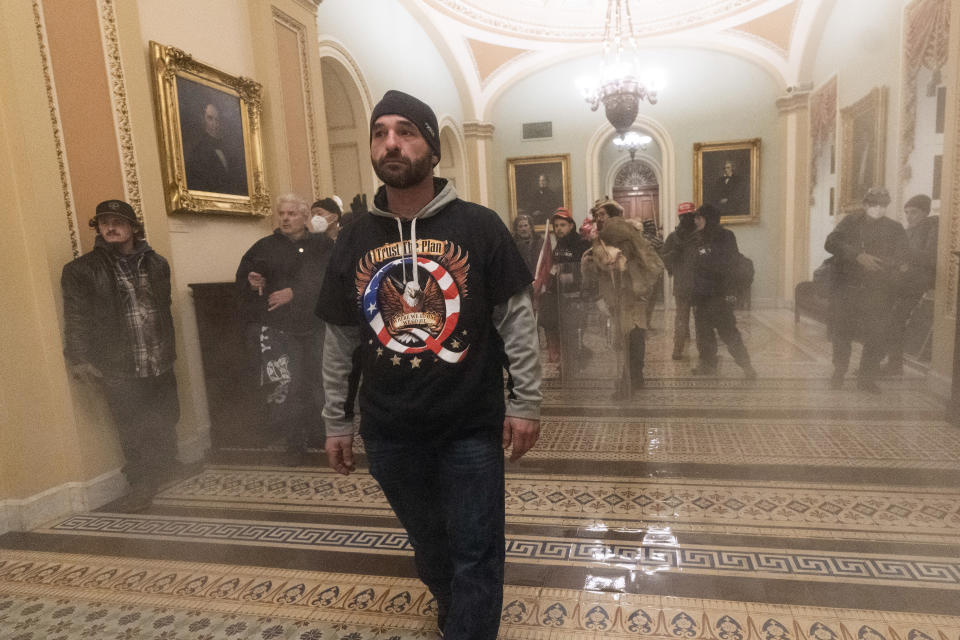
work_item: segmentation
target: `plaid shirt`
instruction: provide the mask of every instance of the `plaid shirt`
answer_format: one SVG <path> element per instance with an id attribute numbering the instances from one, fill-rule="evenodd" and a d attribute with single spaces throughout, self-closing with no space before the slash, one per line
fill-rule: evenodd
<path id="1" fill-rule="evenodd" d="M 131 343 L 135 366 L 136 377 L 146 377 L 157 376 L 171 368 L 172 363 L 164 360 L 160 334 L 160 316 L 154 300 L 146 268 L 142 264 L 143 253 L 139 253 L 129 256 L 117 256 L 113 261 L 114 269 Z"/>

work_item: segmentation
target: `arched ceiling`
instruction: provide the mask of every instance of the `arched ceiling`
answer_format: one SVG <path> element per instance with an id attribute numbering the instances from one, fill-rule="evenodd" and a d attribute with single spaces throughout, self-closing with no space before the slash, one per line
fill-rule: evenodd
<path id="1" fill-rule="evenodd" d="M 602 37 L 608 0 L 425 0 L 426 4 L 445 12 L 462 22 L 490 32 L 512 35 L 525 38 L 561 41 L 593 41 Z M 764 14 L 777 8 L 785 2 L 774 0 L 628 0 L 636 35 L 644 36 L 658 35 L 678 30 L 694 28 L 749 12 Z"/>
<path id="2" fill-rule="evenodd" d="M 470 118 L 483 120 L 493 102 L 505 90 L 532 73 L 571 58 L 598 55 L 603 33 L 608 0 L 402 0 L 411 14 L 429 29 L 457 79 Z M 784 86 L 796 83 L 805 47 L 816 15 L 825 0 L 628 0 L 634 29 L 640 46 L 708 48 L 736 55 L 757 64 Z"/>

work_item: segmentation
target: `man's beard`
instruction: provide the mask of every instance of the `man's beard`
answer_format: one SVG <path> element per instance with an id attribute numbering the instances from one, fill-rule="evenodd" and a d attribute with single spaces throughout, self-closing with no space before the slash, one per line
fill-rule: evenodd
<path id="1" fill-rule="evenodd" d="M 432 159 L 432 154 L 428 153 L 412 161 L 403 157 L 399 154 L 387 155 L 380 159 L 374 166 L 375 173 L 382 182 L 391 187 L 401 189 L 418 184 L 431 174 L 433 166 Z M 394 162 L 399 160 L 404 165 L 400 168 L 386 166 L 388 162 Z"/>

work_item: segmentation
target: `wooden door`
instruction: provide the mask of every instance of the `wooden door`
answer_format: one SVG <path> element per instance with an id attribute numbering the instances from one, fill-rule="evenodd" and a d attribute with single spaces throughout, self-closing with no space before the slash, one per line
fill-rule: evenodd
<path id="1" fill-rule="evenodd" d="M 613 197 L 624 209 L 624 217 L 643 220 L 650 219 L 656 223 L 658 231 L 662 238 L 662 226 L 659 208 L 659 186 L 656 175 L 651 166 L 640 160 L 635 160 L 624 165 L 618 172 L 614 182 Z"/>

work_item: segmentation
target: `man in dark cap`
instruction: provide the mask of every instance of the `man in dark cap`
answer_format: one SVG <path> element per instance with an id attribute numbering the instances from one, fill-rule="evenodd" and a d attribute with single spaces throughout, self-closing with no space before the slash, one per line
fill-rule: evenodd
<path id="1" fill-rule="evenodd" d="M 539 433 L 540 371 L 536 330 L 529 290 L 532 277 L 503 222 L 494 211 L 459 199 L 451 182 L 432 175 L 442 153 L 437 120 L 431 108 L 416 97 L 390 90 L 372 111 L 370 157 L 382 185 L 371 208 L 343 228 L 333 251 L 317 310 L 327 324 L 324 360 L 326 448 L 331 467 L 343 475 L 353 471 L 353 405 L 349 381 L 356 348 L 363 381 L 359 391 L 360 429 L 371 471 L 407 532 L 414 550 L 417 572 L 436 599 L 439 628 L 447 639 L 496 639 L 501 617 L 505 552 L 504 449 L 512 447 L 511 461 L 519 458 L 536 443 Z M 503 366 L 507 362 L 514 384 L 505 406 Z"/>
<path id="2" fill-rule="evenodd" d="M 311 230 L 316 233 L 323 233 L 330 239 L 335 241 L 341 228 L 342 209 L 339 203 L 331 197 L 316 200 L 311 206 L 311 218 L 310 222 Z M 324 220 L 320 224 L 320 218 Z"/>
<path id="3" fill-rule="evenodd" d="M 174 331 L 171 310 L 170 269 L 166 260 L 152 249 L 144 239 L 143 228 L 132 207 L 119 199 L 99 203 L 90 224 L 97 232 L 94 250 L 63 266 L 61 282 L 64 302 L 65 344 L 64 352 L 72 374 L 78 380 L 97 385 L 104 395 L 115 420 L 126 463 L 123 470 L 132 489 L 125 507 L 134 511 L 147 509 L 159 484 L 174 467 L 177 452 L 175 426 L 179 418 L 179 405 L 173 367 L 175 356 Z"/>
<path id="4" fill-rule="evenodd" d="M 825 242 L 825 250 L 833 255 L 836 261 L 836 276 L 831 294 L 828 327 L 833 346 L 834 371 L 831 380 L 831 388 L 840 389 L 849 365 L 852 340 L 859 339 L 863 345 L 857 383 L 858 389 L 872 393 L 881 393 L 875 381 L 879 373 L 879 364 L 885 350 L 884 343 L 891 333 L 892 311 L 896 300 L 899 276 L 909 257 L 909 246 L 903 225 L 885 216 L 891 198 L 884 187 L 871 187 L 863 198 L 864 211 L 853 213 L 844 218 L 828 236 Z"/>
<path id="5" fill-rule="evenodd" d="M 928 319 L 921 314 L 916 314 L 916 322 L 910 322 L 924 294 L 935 287 L 939 222 L 939 216 L 930 216 L 931 198 L 921 193 L 910 198 L 904 205 L 904 214 L 907 222 L 906 231 L 909 248 L 909 258 L 899 274 L 898 298 L 893 310 L 891 334 L 885 342 L 887 350 L 887 362 L 880 370 L 882 375 L 898 376 L 903 374 L 903 356 L 908 322 L 913 325 L 911 333 L 916 329 L 922 336 L 929 332 Z"/>

